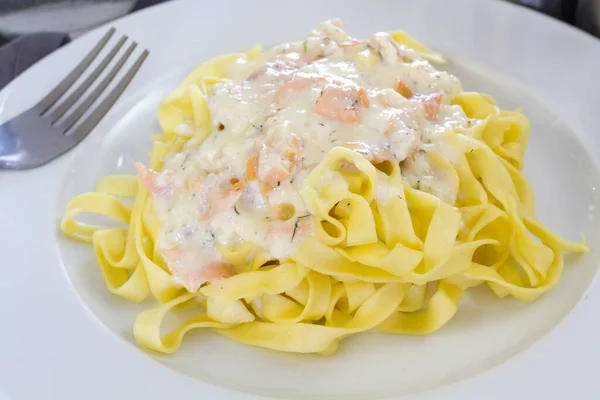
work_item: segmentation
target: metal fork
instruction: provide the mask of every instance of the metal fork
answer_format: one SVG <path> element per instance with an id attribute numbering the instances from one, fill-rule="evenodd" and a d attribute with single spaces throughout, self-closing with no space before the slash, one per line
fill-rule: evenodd
<path id="1" fill-rule="evenodd" d="M 33 107 L 0 126 L 0 169 L 29 169 L 43 165 L 63 154 L 81 142 L 92 130 L 112 106 L 133 78 L 149 54 L 145 49 L 123 76 L 97 105 L 92 106 L 114 79 L 137 46 L 136 42 L 132 42 L 100 82 L 82 101 L 76 108 L 74 104 L 80 99 L 107 67 L 127 40 L 126 36 L 121 37 L 108 53 L 93 70 L 58 106 L 51 110 L 52 106 L 59 100 L 86 70 L 102 50 L 116 31 L 112 27 L 85 57 L 54 89 Z M 90 112 L 80 123 L 76 124 L 88 110 Z"/>

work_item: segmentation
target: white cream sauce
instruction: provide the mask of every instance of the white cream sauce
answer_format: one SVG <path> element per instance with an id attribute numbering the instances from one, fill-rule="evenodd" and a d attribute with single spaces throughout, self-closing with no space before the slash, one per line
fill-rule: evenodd
<path id="1" fill-rule="evenodd" d="M 310 213 L 300 194 L 304 179 L 333 147 L 344 146 L 357 151 L 374 163 L 385 161 L 402 162 L 403 175 L 411 186 L 427 184 L 431 192 L 446 200 L 457 197 L 445 183 L 443 175 L 437 176 L 421 153 L 440 141 L 444 133 L 469 121 L 460 107 L 450 105 L 451 99 L 462 91 L 460 81 L 450 74 L 436 70 L 412 50 L 394 43 L 390 35 L 379 33 L 368 41 L 358 41 L 348 36 L 333 19 L 318 26 L 305 41 L 285 43 L 263 53 L 253 60 L 241 58 L 230 67 L 230 80 L 212 86 L 208 99 L 213 131 L 203 143 L 191 140 L 180 153 L 167 155 L 163 171 L 152 176 L 155 208 L 162 225 L 159 242 L 169 266 L 178 282 L 194 292 L 204 282 L 227 276 L 227 264 L 216 248 L 220 245 L 249 241 L 267 249 L 274 258 L 285 259 L 290 257 L 304 237 L 312 232 Z M 377 188 L 377 200 L 384 201 L 398 194 L 396 189 L 382 186 Z M 412 96 L 404 96 L 395 90 L 398 80 L 410 90 Z M 182 134 L 192 134 L 192 127 L 182 123 L 177 129 Z M 435 148 L 443 153 L 444 145 Z M 372 63 L 362 62 L 370 57 Z"/>

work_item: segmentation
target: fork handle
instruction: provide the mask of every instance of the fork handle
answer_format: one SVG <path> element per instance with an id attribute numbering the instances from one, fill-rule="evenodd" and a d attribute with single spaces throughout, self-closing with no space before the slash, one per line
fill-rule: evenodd
<path id="1" fill-rule="evenodd" d="M 51 152 L 58 154 L 57 143 L 61 143 L 62 136 L 57 134 L 57 129 L 49 125 L 47 121 L 39 118 L 38 113 L 33 109 L 29 109 L 0 125 L 0 170 L 5 169 L 18 170 L 29 169 L 43 164 L 50 160 L 47 154 Z"/>
<path id="2" fill-rule="evenodd" d="M 16 169 L 20 157 L 21 157 L 19 149 L 19 138 L 11 128 L 10 120 L 0 125 L 0 169 Z"/>

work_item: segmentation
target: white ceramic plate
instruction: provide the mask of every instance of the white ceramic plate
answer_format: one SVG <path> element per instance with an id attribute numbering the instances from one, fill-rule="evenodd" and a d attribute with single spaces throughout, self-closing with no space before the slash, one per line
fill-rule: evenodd
<path id="1" fill-rule="evenodd" d="M 377 31 L 403 28 L 450 58 L 448 68 L 462 79 L 466 89 L 489 92 L 505 108 L 522 107 L 533 124 L 524 172 L 535 188 L 539 219 L 561 234 L 576 241 L 583 231 L 592 250 L 600 249 L 600 223 L 596 214 L 600 141 L 596 126 L 600 109 L 600 41 L 531 11 L 495 1 L 447 0 L 366 2 L 304 0 L 296 5 L 286 2 L 201 2 L 191 1 L 168 2 L 114 22 L 116 27 L 151 50 L 151 56 L 117 105 L 77 150 L 40 169 L 24 172 L 0 172 L 0 386 L 0 392 L 12 399 L 159 399 L 174 398 L 230 399 L 270 397 L 301 399 L 406 398 L 424 400 L 444 398 L 478 399 L 595 397 L 586 386 L 597 378 L 600 288 L 594 278 L 599 260 L 596 250 L 580 258 L 570 258 L 560 285 L 530 306 L 509 299 L 498 301 L 483 289 L 467 296 L 455 318 L 437 334 L 424 338 L 363 334 L 344 341 L 338 354 L 331 358 L 284 354 L 243 346 L 208 332 L 191 333 L 178 353 L 165 358 L 139 349 L 132 336 L 132 323 L 141 306 L 130 304 L 106 292 L 89 247 L 62 238 L 57 225 L 68 198 L 91 189 L 98 177 L 112 172 L 132 172 L 132 161 L 146 158 L 152 134 L 158 131 L 155 109 L 159 101 L 199 63 L 218 54 L 244 50 L 259 42 L 269 44 L 302 37 L 320 21 L 336 16 L 342 17 L 351 35 L 362 37 Z M 44 59 L 0 93 L 0 121 L 4 121 L 36 102 L 92 46 L 106 28 L 100 28 Z"/>

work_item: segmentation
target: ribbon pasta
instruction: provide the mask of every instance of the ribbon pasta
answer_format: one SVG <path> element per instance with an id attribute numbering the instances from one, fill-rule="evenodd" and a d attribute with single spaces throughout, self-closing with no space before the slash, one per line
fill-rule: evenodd
<path id="1" fill-rule="evenodd" d="M 235 276 L 203 286 L 192 294 L 176 283 L 154 244 L 161 224 L 153 210 L 152 199 L 137 177 L 111 176 L 100 179 L 94 192 L 79 195 L 69 202 L 60 227 L 64 233 L 74 239 L 92 244 L 107 290 L 136 304 L 151 295 L 161 304 L 139 314 L 133 327 L 138 343 L 157 352 L 172 353 L 178 349 L 186 332 L 192 329 L 208 329 L 241 343 L 287 352 L 332 355 L 343 338 L 367 330 L 403 335 L 428 335 L 438 330 L 453 317 L 466 290 L 485 283 L 498 298 L 510 296 L 529 303 L 557 284 L 563 267 L 562 251 L 587 252 L 586 244 L 565 241 L 536 221 L 532 189 L 521 173 L 530 124 L 520 112 L 500 110 L 492 98 L 484 94 L 464 92 L 452 100 L 470 117 L 481 122 L 447 133 L 447 141 L 459 155 L 450 162 L 431 153 L 432 161 L 451 178 L 458 194 L 453 206 L 430 194 L 404 185 L 399 164 L 387 163 L 375 165 L 351 149 L 334 147 L 304 181 L 303 191 L 316 226 L 316 235 L 305 240 L 290 260 L 273 260 L 265 250 L 251 243 L 219 247 L 222 256 L 235 267 Z M 149 165 L 160 170 L 164 154 L 180 150 L 188 140 L 202 141 L 212 132 L 206 96 L 212 85 L 227 78 L 227 66 L 241 55 L 235 54 L 212 59 L 198 67 L 159 107 L 158 114 L 163 133 L 155 137 Z M 163 337 L 160 333 L 164 317 L 185 305 L 200 308 L 199 314 Z M 401 44 L 412 47 L 428 59 L 442 62 L 443 58 L 401 31 L 392 35 Z M 95 213 L 119 222 L 119 226 L 89 226 L 76 219 L 81 213 Z M 376 199 L 375 190 L 379 181 L 394 187 L 399 194 L 383 202 Z M 336 171 L 336 180 L 325 185 L 319 178 L 329 171 Z M 177 126 L 184 123 L 193 125 L 193 134 L 178 132 Z M 249 60 L 260 55 L 259 46 L 245 55 Z"/>

